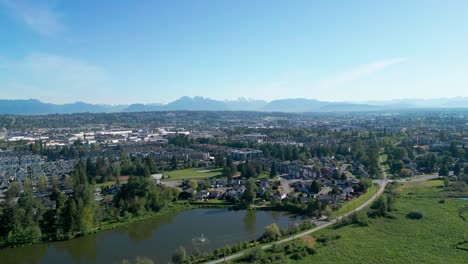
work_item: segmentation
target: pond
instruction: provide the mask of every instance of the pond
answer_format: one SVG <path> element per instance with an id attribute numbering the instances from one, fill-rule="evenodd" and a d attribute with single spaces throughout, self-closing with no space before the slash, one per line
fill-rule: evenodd
<path id="1" fill-rule="evenodd" d="M 12 248 L 0 250 L 0 263 L 45 263 L 49 264 L 60 263 L 120 263 L 124 259 L 134 260 L 138 256 L 148 257 L 156 263 L 168 263 L 173 253 L 181 245 L 190 253 L 197 251 L 202 252 L 210 252 L 215 249 L 242 241 L 251 240 L 259 237 L 264 231 L 266 225 L 276 222 L 281 229 L 303 221 L 302 217 L 275 211 L 249 211 L 243 210 L 237 211 L 225 209 L 196 209 L 179 213 L 169 214 L 134 223 L 121 228 L 106 231 L 63 242 L 44 243 L 20 248 Z"/>

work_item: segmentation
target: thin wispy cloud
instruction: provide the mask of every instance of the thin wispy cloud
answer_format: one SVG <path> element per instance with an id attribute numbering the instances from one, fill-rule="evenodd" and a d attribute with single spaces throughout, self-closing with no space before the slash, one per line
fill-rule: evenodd
<path id="1" fill-rule="evenodd" d="M 64 31 L 65 27 L 62 21 L 62 14 L 60 14 L 50 2 L 45 2 L 22 0 L 0 0 L 0 4 L 10 12 L 12 16 L 18 19 L 32 30 L 39 34 L 48 36 L 60 33 Z"/>
<path id="2" fill-rule="evenodd" d="M 44 53 L 32 53 L 23 58 L 16 60 L 11 59 L 0 61 L 0 77 L 3 83 L 1 89 L 7 89 L 9 98 L 37 98 L 45 101 L 62 102 L 72 102 L 77 100 L 81 100 L 89 102 L 102 102 L 104 97 L 105 98 L 112 94 L 112 81 L 106 70 L 99 66 L 80 59 Z"/>
<path id="3" fill-rule="evenodd" d="M 324 80 L 320 82 L 320 87 L 333 87 L 360 79 L 361 79 L 372 74 L 383 70 L 391 66 L 396 65 L 402 63 L 408 59 L 406 58 L 391 58 L 393 59 L 388 59 L 372 62 L 341 73 Z"/>

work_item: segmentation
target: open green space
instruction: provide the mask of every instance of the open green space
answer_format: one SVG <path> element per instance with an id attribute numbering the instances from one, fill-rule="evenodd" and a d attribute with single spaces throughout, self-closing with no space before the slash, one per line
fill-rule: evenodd
<path id="1" fill-rule="evenodd" d="M 331 214 L 330 219 L 332 219 L 350 212 L 363 204 L 371 198 L 377 192 L 379 188 L 377 186 L 373 186 L 368 189 L 366 193 L 362 194 L 361 196 L 357 198 L 347 202 L 344 202 L 343 206 L 336 211 L 335 211 Z"/>
<path id="2" fill-rule="evenodd" d="M 116 181 L 110 181 L 102 183 L 97 183 L 93 185 L 91 185 L 95 188 L 102 188 L 114 185 L 116 184 Z"/>
<path id="3" fill-rule="evenodd" d="M 381 154 L 380 157 L 382 163 L 385 163 L 387 161 L 388 157 L 388 155 L 386 154 Z"/>
<path id="4" fill-rule="evenodd" d="M 316 254 L 307 256 L 299 261 L 293 263 L 442 263 L 468 263 L 468 252 L 464 249 L 468 243 L 468 222 L 460 216 L 460 209 L 465 208 L 468 202 L 453 198 L 440 199 L 444 196 L 441 180 L 416 183 L 407 183 L 399 187 L 399 196 L 396 201 L 395 210 L 390 213 L 391 217 L 371 218 L 368 226 L 349 225 L 337 229 L 333 227 L 318 231 L 312 235 L 318 240 L 325 237 L 336 237 L 327 243 L 315 243 Z M 410 216 L 416 213 L 423 216 L 419 219 Z"/>
<path id="5" fill-rule="evenodd" d="M 188 169 L 185 169 L 170 171 L 163 173 L 170 176 L 170 178 L 166 178 L 163 180 L 167 180 L 171 181 L 173 180 L 194 179 L 202 179 L 220 175 L 222 174 L 221 168 L 217 169 L 197 168 L 192 168 Z"/>

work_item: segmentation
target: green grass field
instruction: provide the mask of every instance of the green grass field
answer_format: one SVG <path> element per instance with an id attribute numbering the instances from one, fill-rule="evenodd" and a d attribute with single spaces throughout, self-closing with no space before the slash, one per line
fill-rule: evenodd
<path id="1" fill-rule="evenodd" d="M 393 218 L 383 218 L 371 219 L 368 227 L 362 227 L 350 225 L 338 229 L 328 228 L 311 235 L 316 238 L 329 234 L 338 234 L 342 237 L 326 245 L 316 242 L 317 253 L 291 263 L 423 263 L 468 263 L 468 252 L 462 249 L 468 244 L 468 223 L 459 216 L 458 210 L 468 206 L 468 202 L 452 198 L 446 198 L 444 203 L 440 202 L 442 195 L 441 180 L 417 183 L 408 183 L 399 188 L 400 195 L 395 204 L 396 210 L 390 213 Z M 406 215 L 413 211 L 423 212 L 423 218 L 418 220 L 407 219 Z"/>
<path id="2" fill-rule="evenodd" d="M 384 163 L 387 161 L 388 157 L 388 155 L 386 154 L 381 154 L 380 157 L 381 162 Z"/>
<path id="3" fill-rule="evenodd" d="M 116 185 L 116 181 L 107 181 L 109 182 L 102 183 L 98 183 L 93 185 L 94 188 L 102 188 L 114 185 L 115 183 Z"/>
<path id="4" fill-rule="evenodd" d="M 190 169 L 186 169 L 170 171 L 163 173 L 170 176 L 170 178 L 163 180 L 170 181 L 175 180 L 192 179 L 201 180 L 199 179 L 209 178 L 215 176 L 217 176 L 221 174 L 221 169 L 216 169 L 212 170 L 201 168 L 192 168 Z"/>
<path id="5" fill-rule="evenodd" d="M 353 210 L 361 205 L 371 198 L 378 190 L 378 186 L 373 186 L 369 188 L 367 192 L 360 196 L 360 197 L 344 203 L 342 207 L 338 210 L 333 212 L 329 219 L 331 219 L 335 218 L 339 216 L 347 213 Z"/>

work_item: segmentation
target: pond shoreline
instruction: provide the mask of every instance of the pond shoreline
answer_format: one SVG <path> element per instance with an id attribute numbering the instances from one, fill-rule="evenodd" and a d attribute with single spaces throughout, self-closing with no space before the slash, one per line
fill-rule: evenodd
<path id="1" fill-rule="evenodd" d="M 147 212 L 140 216 L 136 216 L 122 222 L 117 222 L 109 223 L 102 225 L 96 227 L 89 231 L 84 234 L 78 234 L 74 236 L 65 239 L 57 240 L 51 239 L 47 240 L 47 239 L 41 241 L 37 243 L 30 243 L 13 246 L 4 245 L 0 245 L 0 251 L 5 249 L 14 248 L 20 248 L 33 245 L 46 244 L 48 243 L 68 241 L 87 236 L 92 234 L 96 234 L 101 232 L 123 227 L 127 226 L 134 223 L 150 219 L 155 217 L 162 216 L 172 213 L 178 213 L 190 210 L 196 209 L 198 208 L 188 204 L 182 204 L 173 204 L 157 212 Z"/>
<path id="2" fill-rule="evenodd" d="M 15 248 L 5 248 L 0 251 L 0 258 L 3 263 L 86 263 L 119 263 L 123 259 L 133 259 L 138 256 L 147 256 L 158 261 L 155 263 L 167 263 L 175 249 L 183 245 L 190 254 L 200 252 L 204 254 L 213 252 L 216 248 L 241 242 L 255 240 L 264 233 L 265 226 L 276 222 L 281 228 L 287 228 L 303 221 L 304 217 L 284 212 L 257 210 L 232 210 L 232 208 L 219 208 L 213 209 L 180 207 L 178 212 L 171 211 L 161 214 L 151 216 L 117 226 L 113 226 L 112 230 L 100 230 L 77 238 L 58 242 L 47 241 L 43 243 Z M 196 243 L 202 234 L 206 239 L 206 243 Z"/>
<path id="3" fill-rule="evenodd" d="M 37 243 L 30 243 L 13 246 L 3 245 L 0 244 L 0 250 L 11 248 L 20 248 L 33 245 L 67 241 L 110 230 L 127 226 L 134 223 L 150 219 L 155 217 L 167 215 L 173 213 L 180 213 L 186 211 L 197 209 L 226 209 L 238 211 L 239 210 L 270 211 L 274 211 L 288 213 L 293 213 L 299 215 L 303 215 L 297 212 L 293 212 L 284 208 L 280 208 L 272 206 L 254 207 L 250 206 L 247 204 L 238 204 L 216 203 L 192 203 L 186 202 L 182 203 L 174 203 L 158 212 L 147 212 L 140 216 L 135 216 L 125 221 L 119 222 L 118 221 L 99 225 L 84 234 L 79 234 L 62 240 L 45 239 Z"/>

